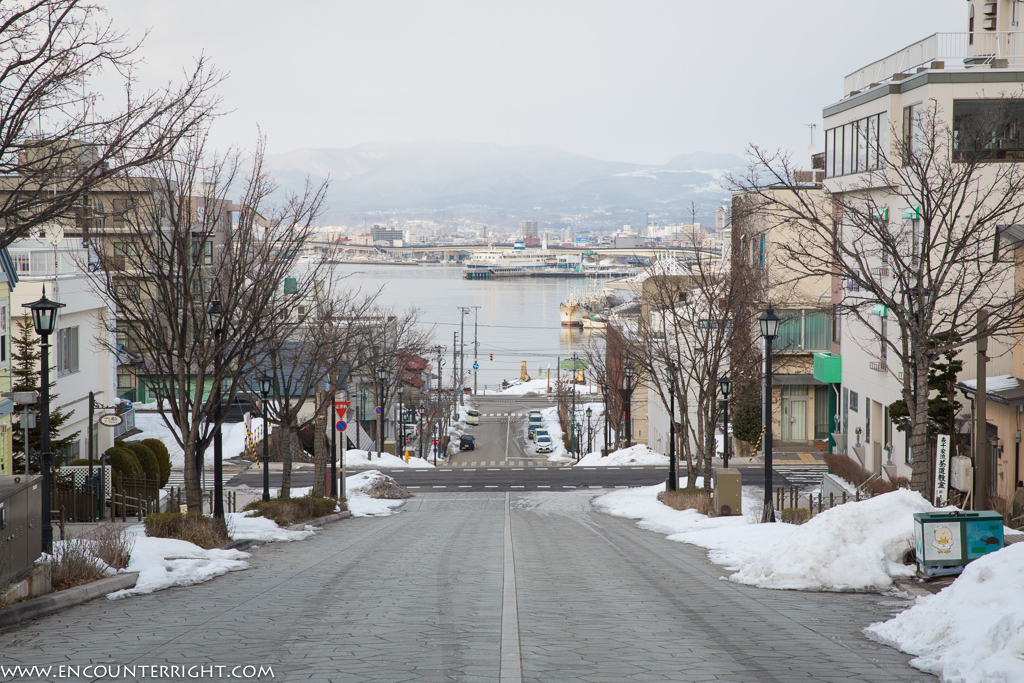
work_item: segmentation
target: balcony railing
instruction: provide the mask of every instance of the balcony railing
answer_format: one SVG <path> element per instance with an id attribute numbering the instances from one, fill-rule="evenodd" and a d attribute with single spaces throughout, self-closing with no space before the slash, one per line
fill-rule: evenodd
<path id="1" fill-rule="evenodd" d="M 1024 68 L 1024 33 L 1011 32 L 976 31 L 957 33 L 936 33 L 850 74 L 844 78 L 844 97 L 853 92 L 862 90 L 870 85 L 892 80 L 893 75 L 911 73 L 920 68 L 930 68 L 933 62 L 943 62 L 944 69 L 961 69 L 993 64 L 994 60 L 1006 60 L 1005 65 L 1009 68 Z"/>
<path id="2" fill-rule="evenodd" d="M 879 372 L 887 372 L 888 368 L 886 363 L 881 361 L 876 361 L 869 364 L 870 369 Z"/>

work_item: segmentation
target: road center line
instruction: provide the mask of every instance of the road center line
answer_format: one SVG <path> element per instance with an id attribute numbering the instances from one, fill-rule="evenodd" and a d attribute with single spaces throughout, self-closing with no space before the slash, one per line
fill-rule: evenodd
<path id="1" fill-rule="evenodd" d="M 514 557 L 511 529 L 510 494 L 506 491 L 505 502 L 503 587 L 502 599 L 500 667 L 499 683 L 522 683 L 523 679 L 521 654 Z"/>

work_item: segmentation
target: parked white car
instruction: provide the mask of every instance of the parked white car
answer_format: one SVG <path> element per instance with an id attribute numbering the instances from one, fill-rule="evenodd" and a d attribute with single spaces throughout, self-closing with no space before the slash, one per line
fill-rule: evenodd
<path id="1" fill-rule="evenodd" d="M 546 432 L 542 434 L 538 433 L 536 440 L 537 442 L 537 453 L 551 453 L 554 449 L 554 443 L 550 436 Z"/>

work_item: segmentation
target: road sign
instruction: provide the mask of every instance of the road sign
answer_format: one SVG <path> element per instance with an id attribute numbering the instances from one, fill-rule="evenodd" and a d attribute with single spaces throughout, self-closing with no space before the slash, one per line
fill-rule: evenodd
<path id="1" fill-rule="evenodd" d="M 472 366 L 474 370 L 478 370 L 479 369 L 479 365 L 478 362 L 475 361 Z"/>
<path id="2" fill-rule="evenodd" d="M 336 425 L 337 430 L 340 432 L 344 432 L 347 428 L 347 423 L 343 420 L 339 420 Z"/>
<path id="3" fill-rule="evenodd" d="M 382 410 L 381 406 L 377 406 L 376 405 L 375 410 L 376 415 L 380 415 L 382 414 Z"/>
<path id="4" fill-rule="evenodd" d="M 335 409 L 337 414 L 338 420 L 344 420 L 346 413 L 347 409 L 351 406 L 351 401 L 342 401 L 336 400 L 334 403 Z"/>

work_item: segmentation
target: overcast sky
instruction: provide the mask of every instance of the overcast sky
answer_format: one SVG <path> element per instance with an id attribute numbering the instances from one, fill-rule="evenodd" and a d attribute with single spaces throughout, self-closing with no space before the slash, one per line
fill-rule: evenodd
<path id="1" fill-rule="evenodd" d="M 808 124 L 817 123 L 815 142 L 822 148 L 821 108 L 840 99 L 844 75 L 935 32 L 967 30 L 964 0 L 753 1 L 627 0 L 295 0 L 106 0 L 111 20 L 136 35 L 148 28 L 143 78 L 155 83 L 175 76 L 203 51 L 231 76 L 221 90 L 229 114 L 214 131 L 214 142 L 251 147 L 258 123 L 267 135 L 270 154 L 305 147 L 349 147 L 365 142 L 452 139 L 513 145 L 547 144 L 600 159 L 663 164 L 676 154 L 697 151 L 742 152 L 748 143 L 803 152 L 811 140 Z"/>

